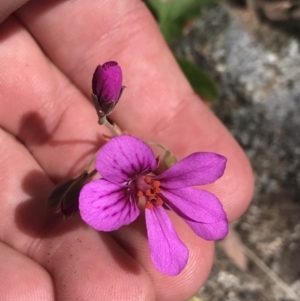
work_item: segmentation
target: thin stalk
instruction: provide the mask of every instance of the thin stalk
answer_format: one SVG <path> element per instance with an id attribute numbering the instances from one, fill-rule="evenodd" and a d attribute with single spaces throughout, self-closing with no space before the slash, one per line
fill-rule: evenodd
<path id="1" fill-rule="evenodd" d="M 112 132 L 113 136 L 119 136 L 119 134 L 111 123 L 106 119 L 104 123 L 105 126 Z"/>
<path id="2" fill-rule="evenodd" d="M 88 178 L 90 178 L 94 176 L 97 172 L 97 171 L 95 168 L 93 171 L 88 174 Z"/>

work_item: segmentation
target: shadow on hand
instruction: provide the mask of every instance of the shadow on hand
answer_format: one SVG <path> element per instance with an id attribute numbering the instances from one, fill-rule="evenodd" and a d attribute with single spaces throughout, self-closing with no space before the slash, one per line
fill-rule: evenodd
<path id="1" fill-rule="evenodd" d="M 42 238 L 62 235 L 65 232 L 80 226 L 79 222 L 76 224 L 67 220 L 64 221 L 62 214 L 55 214 L 54 211 L 47 208 L 47 199 L 54 187 L 53 183 L 49 179 L 47 175 L 41 171 L 37 170 L 32 170 L 23 178 L 22 185 L 23 191 L 29 195 L 29 199 L 22 202 L 16 207 L 15 214 L 15 222 L 20 231 L 34 238 Z M 57 225 L 63 223 L 66 225 L 63 227 Z"/>
<path id="2" fill-rule="evenodd" d="M 22 116 L 18 136 L 21 142 L 32 147 L 33 146 L 42 145 L 46 143 L 56 131 L 59 125 L 59 122 L 56 126 L 52 132 L 52 133 L 49 132 L 43 119 L 38 113 L 34 112 L 29 112 Z"/>
<path id="3" fill-rule="evenodd" d="M 88 228 L 88 231 L 95 231 L 88 227 L 81 219 L 77 212 L 74 217 L 64 221 L 62 214 L 56 214 L 51 210 L 47 208 L 47 197 L 51 192 L 53 188 L 53 185 L 47 176 L 42 172 L 38 170 L 33 170 L 23 179 L 22 186 L 23 190 L 30 196 L 30 198 L 21 203 L 16 207 L 15 214 L 15 222 L 20 231 L 33 238 L 41 238 L 46 239 L 56 237 L 63 237 L 66 233 L 75 231 L 80 228 Z M 141 274 L 141 268 L 134 258 L 133 254 L 126 249 L 124 250 L 120 244 L 116 243 L 109 233 L 99 232 L 99 237 L 109 250 L 114 259 L 120 268 L 127 272 L 135 274 Z M 80 247 L 80 243 L 84 243 L 84 239 L 78 237 L 74 243 L 78 243 L 78 247 Z M 52 253 L 48 250 L 48 256 Z M 47 262 L 50 264 L 50 257 Z"/>
<path id="4" fill-rule="evenodd" d="M 119 267 L 123 269 L 124 271 L 129 272 L 136 275 L 141 274 L 141 268 L 140 266 L 133 255 L 125 248 L 114 240 L 109 233 L 105 233 L 101 232 L 103 233 L 99 233 L 100 238 L 105 244 L 108 249 L 109 249 L 110 253 Z"/>
<path id="5" fill-rule="evenodd" d="M 23 191 L 27 193 L 30 197 L 28 200 L 21 203 L 16 207 L 15 220 L 17 225 L 21 231 L 33 237 L 43 237 L 51 235 L 60 235 L 64 228 L 65 227 L 60 227 L 62 230 L 52 231 L 63 218 L 62 214 L 55 214 L 53 210 L 47 209 L 47 200 L 54 188 L 53 182 L 57 182 L 67 179 L 61 179 L 61 177 L 55 175 L 51 175 L 51 180 L 48 175 L 39 170 L 33 170 L 24 177 L 22 184 Z M 59 126 L 59 122 L 51 133 L 47 128 L 43 119 L 37 112 L 29 112 L 23 116 L 20 125 L 19 136 L 18 134 L 19 140 L 29 148 L 29 152 L 35 146 L 40 146 L 46 143 L 50 145 L 71 144 L 85 143 L 92 144 L 92 148 L 84 153 L 75 161 L 73 165 L 75 169 L 78 162 L 83 160 L 90 161 L 89 157 L 97 151 L 104 140 L 99 138 L 94 141 L 88 140 L 53 140 L 52 138 L 54 134 Z M 68 225 L 69 221 L 65 219 L 64 224 Z M 72 170 L 67 172 L 71 174 L 76 171 Z"/>
<path id="6" fill-rule="evenodd" d="M 130 232 L 133 233 L 135 237 L 139 237 L 140 241 L 146 241 L 147 239 L 147 233 L 145 219 L 145 212 L 141 210 L 140 214 L 136 220 L 131 224 L 120 229 L 120 230 L 112 232 L 112 235 L 120 247 L 123 249 L 134 258 L 136 258 L 138 253 L 137 247 L 131 242 L 129 236 L 126 234 Z"/>
<path id="7" fill-rule="evenodd" d="M 42 170 L 31 170 L 24 178 L 22 182 L 22 189 L 30 197 L 22 202 L 16 207 L 15 214 L 15 223 L 21 232 L 33 238 L 41 238 L 46 239 L 56 237 L 62 237 L 67 233 L 83 227 L 88 227 L 88 231 L 95 231 L 85 225 L 77 212 L 74 216 L 65 221 L 61 213 L 55 214 L 53 209 L 47 209 L 47 200 L 54 188 L 53 179 L 60 179 L 55 175 L 51 175 L 51 179 Z M 87 140 L 52 140 L 54 134 L 59 126 L 59 122 L 51 132 L 50 132 L 41 116 L 35 112 L 29 112 L 23 116 L 20 126 L 19 135 L 20 141 L 26 145 L 30 151 L 36 146 L 40 146 L 46 144 L 53 146 L 64 144 L 73 144 L 84 143 L 93 145 L 90 149 L 84 153 L 73 163 L 75 167 L 79 161 L 84 160 L 90 155 L 95 153 L 105 141 L 99 134 L 95 141 Z M 135 259 L 136 250 L 129 249 L 128 245 L 115 240 L 110 233 L 100 232 L 99 237 L 109 250 L 115 261 L 124 271 L 136 274 L 141 274 L 141 268 Z M 77 241 L 80 245 L 82 239 L 78 238 Z M 67 173 L 74 173 L 74 169 Z M 141 231 L 145 234 L 144 229 L 137 231 Z M 128 237 L 123 240 L 130 239 Z"/>
<path id="8" fill-rule="evenodd" d="M 50 133 L 42 117 L 38 113 L 34 112 L 29 112 L 23 116 L 21 120 L 20 125 L 18 136 L 19 140 L 31 151 L 36 146 L 41 146 L 47 144 L 50 146 L 69 145 L 73 145 L 86 144 L 92 146 L 88 149 L 79 157 L 74 161 L 71 169 L 66 171 L 66 174 L 63 179 L 61 176 L 49 175 L 52 181 L 56 183 L 60 182 L 68 178 L 73 177 L 77 177 L 83 170 L 78 170 L 78 166 L 80 166 L 83 164 L 79 164 L 84 160 L 88 164 L 92 155 L 96 154 L 96 153 L 105 142 L 105 140 L 101 134 L 97 134 L 96 139 L 93 140 L 89 139 L 77 139 L 55 140 L 53 138 L 60 124 L 60 121 Z"/>

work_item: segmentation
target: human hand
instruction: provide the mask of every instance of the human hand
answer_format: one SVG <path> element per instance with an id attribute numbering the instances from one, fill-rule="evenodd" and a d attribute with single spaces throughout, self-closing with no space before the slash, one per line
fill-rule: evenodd
<path id="1" fill-rule="evenodd" d="M 104 1 L 90 0 L 66 1 L 62 0 L 42 1 L 33 0 L 24 5 L 0 25 L 0 127 L 1 155 L 0 159 L 1 175 L 0 247 L 1 261 L 0 278 L 1 300 L 137 300 L 184 300 L 194 294 L 204 283 L 209 273 L 213 259 L 213 243 L 202 240 L 176 216 L 171 216 L 177 232 L 190 251 L 189 261 L 182 273 L 174 277 L 163 275 L 154 268 L 150 258 L 143 217 L 139 217 L 134 223 L 113 233 L 99 233 L 83 223 L 78 215 L 67 221 L 45 209 L 47 198 L 58 181 L 77 175 L 83 170 L 91 157 L 104 142 L 100 133 L 109 133 L 97 124 L 97 116 L 89 98 L 91 91 L 91 76 L 97 65 L 109 60 L 116 60 L 122 67 L 126 89 L 117 107 L 111 117 L 121 128 L 146 141 L 153 141 L 163 144 L 180 158 L 196 151 L 212 151 L 227 156 L 228 162 L 224 176 L 214 184 L 204 186 L 221 200 L 231 222 L 243 213 L 251 199 L 253 187 L 251 169 L 245 156 L 230 134 L 193 92 L 168 49 L 151 15 L 143 3 L 137 0 Z M 26 1 L 1 0 L 0 19 Z"/>

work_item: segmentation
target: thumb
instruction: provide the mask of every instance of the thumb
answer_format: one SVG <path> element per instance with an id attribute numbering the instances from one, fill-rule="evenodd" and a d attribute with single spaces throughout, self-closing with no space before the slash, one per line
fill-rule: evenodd
<path id="1" fill-rule="evenodd" d="M 20 7 L 24 5 L 29 0 L 1 0 L 0 11 L 0 23 L 1 23 L 11 14 Z"/>

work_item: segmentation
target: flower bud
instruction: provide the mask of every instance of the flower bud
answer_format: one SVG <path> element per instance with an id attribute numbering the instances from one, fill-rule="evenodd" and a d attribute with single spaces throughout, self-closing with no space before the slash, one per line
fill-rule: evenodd
<path id="1" fill-rule="evenodd" d="M 54 208 L 58 212 L 62 213 L 65 218 L 67 218 L 73 215 L 77 212 L 78 208 L 78 202 L 79 194 L 82 188 L 90 176 L 87 172 L 83 172 L 80 176 L 74 179 L 69 179 L 62 183 L 57 186 L 54 190 L 50 196 L 48 200 L 48 208 Z"/>
<path id="2" fill-rule="evenodd" d="M 118 101 L 122 93 L 124 87 L 122 85 L 122 71 L 118 63 L 113 61 L 109 61 L 104 64 L 97 67 L 94 73 L 92 81 L 92 89 L 93 91 L 92 98 L 98 114 L 99 118 L 99 123 L 102 124 L 102 118 L 111 113 Z"/>

